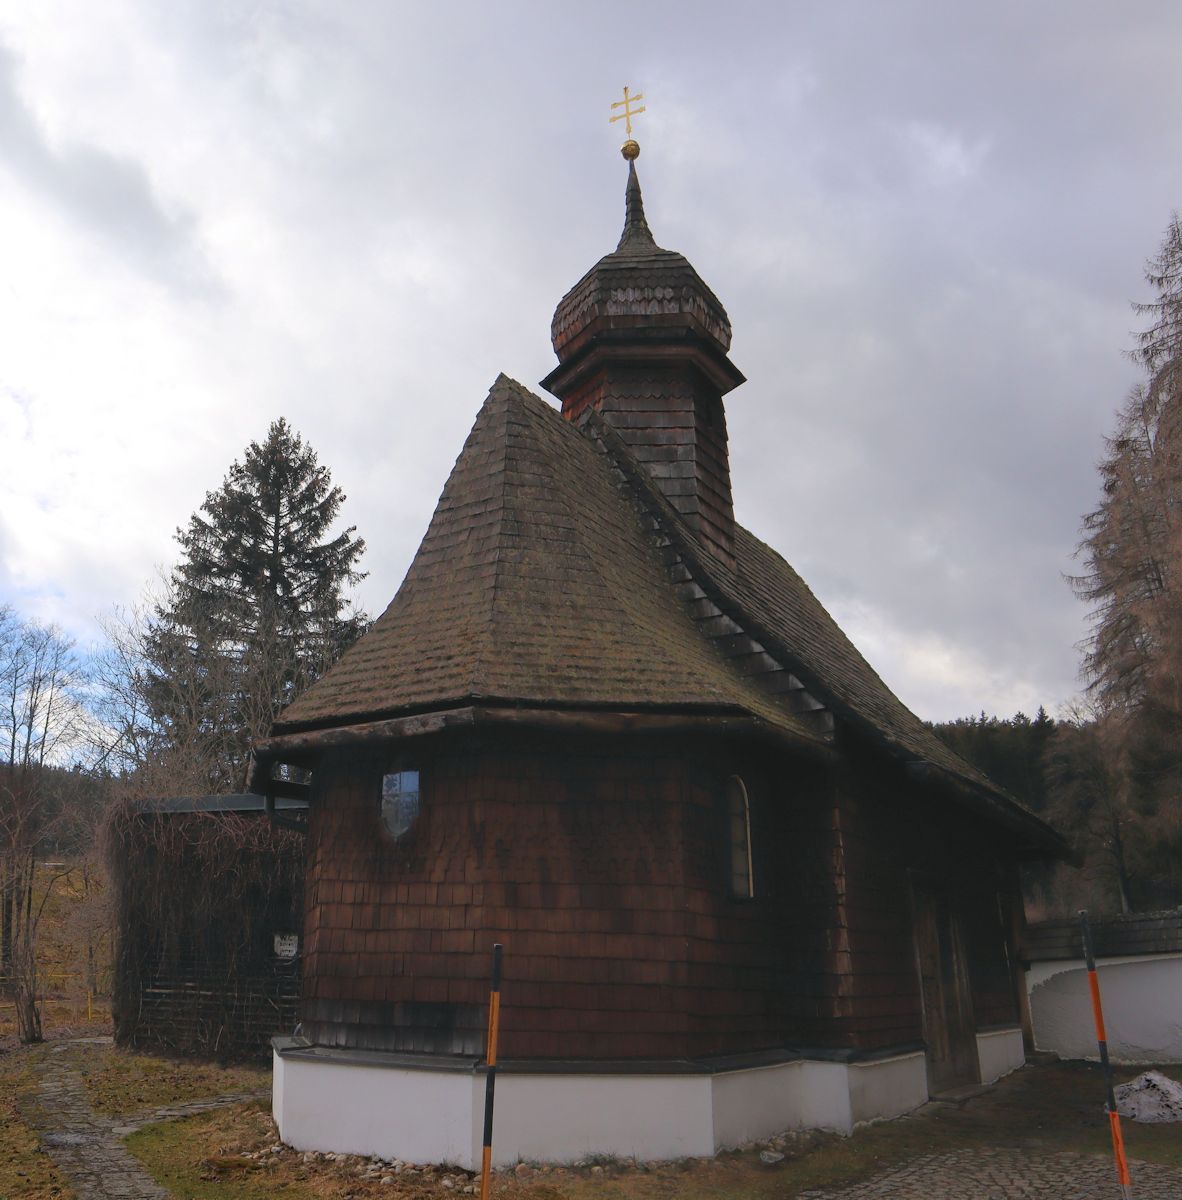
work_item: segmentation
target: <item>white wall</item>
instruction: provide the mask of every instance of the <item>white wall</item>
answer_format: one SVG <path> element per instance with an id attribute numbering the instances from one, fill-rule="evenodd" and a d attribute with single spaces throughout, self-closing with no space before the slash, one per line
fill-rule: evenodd
<path id="1" fill-rule="evenodd" d="M 1025 1064 L 1025 1051 L 1021 1027 L 1009 1029 L 992 1030 L 976 1035 L 981 1082 L 985 1084 L 991 1083 Z"/>
<path id="2" fill-rule="evenodd" d="M 849 1073 L 849 1088 L 852 1124 L 857 1125 L 870 1121 L 899 1116 L 926 1103 L 929 1097 L 925 1054 L 921 1050 L 913 1053 L 875 1062 L 850 1064 Z"/>
<path id="3" fill-rule="evenodd" d="M 848 1064 L 805 1060 L 737 1071 L 680 1075 L 500 1074 L 497 1080 L 493 1162 L 505 1166 L 521 1159 L 566 1162 L 597 1154 L 656 1160 L 707 1155 L 791 1128 L 820 1128 L 849 1134 L 857 1123 L 900 1115 L 927 1100 L 925 1057 L 921 1052 L 875 1062 Z M 466 1071 L 421 1070 L 275 1053 L 273 1111 L 283 1141 L 297 1149 L 353 1153 L 418 1162 L 444 1162 L 475 1170 L 480 1162 L 484 1088 L 484 1075 Z"/>
<path id="4" fill-rule="evenodd" d="M 414 1070 L 282 1057 L 274 1055 L 273 1112 L 282 1140 L 297 1150 L 317 1150 L 405 1159 L 414 1162 L 452 1163 L 472 1170 L 479 1162 L 480 1131 L 473 1128 L 476 1089 L 483 1103 L 483 1079 L 466 1072 Z"/>
<path id="5" fill-rule="evenodd" d="M 570 1162 L 595 1154 L 658 1160 L 711 1155 L 714 1151 L 709 1075 L 526 1075 L 517 1073 L 497 1075 L 494 1130 L 494 1163 L 501 1165 L 524 1161 Z M 483 1076 L 478 1104 L 483 1109 Z"/>
<path id="6" fill-rule="evenodd" d="M 812 1061 L 797 1061 L 748 1070 L 721 1073 L 710 1077 L 713 1113 L 712 1154 L 718 1149 L 735 1147 L 789 1129 L 817 1128 L 847 1133 L 852 1129 L 847 1068 L 846 1064 Z"/>
<path id="7" fill-rule="evenodd" d="M 1116 1062 L 1139 1063 L 1182 1062 L 1182 954 L 1100 960 L 1097 965 L 1110 1056 Z M 1033 963 L 1027 973 L 1027 983 L 1036 1048 L 1068 1058 L 1097 1059 L 1098 1051 L 1085 966 L 1082 960 Z"/>

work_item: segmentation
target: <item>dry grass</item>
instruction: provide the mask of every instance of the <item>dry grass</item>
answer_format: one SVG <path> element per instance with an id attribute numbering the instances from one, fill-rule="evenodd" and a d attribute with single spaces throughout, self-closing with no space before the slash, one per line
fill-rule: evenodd
<path id="1" fill-rule="evenodd" d="M 1101 1155 L 1110 1153 L 1099 1068 L 1088 1064 L 1056 1063 L 1030 1067 L 961 1107 L 930 1105 L 911 1117 L 867 1127 L 849 1138 L 815 1134 L 786 1139 L 784 1162 L 768 1167 L 758 1159 L 759 1147 L 706 1160 L 639 1166 L 602 1160 L 576 1168 L 525 1168 L 522 1172 L 497 1173 L 493 1193 L 504 1200 L 750 1200 L 787 1200 L 805 1189 L 860 1179 L 890 1165 L 939 1150 L 1015 1146 L 1035 1152 L 1075 1151 Z M 465 1172 L 435 1168 L 424 1174 L 392 1173 L 392 1182 L 383 1186 L 380 1173 L 366 1178 L 367 1160 L 351 1156 L 335 1161 L 312 1160 L 277 1145 L 276 1130 L 263 1104 L 240 1106 L 148 1128 L 129 1138 L 129 1146 L 177 1197 L 233 1197 L 247 1200 L 280 1194 L 294 1198 L 418 1200 L 463 1194 L 475 1182 Z M 1172 1165 L 1182 1165 L 1182 1140 L 1176 1127 L 1124 1123 L 1130 1156 Z M 1139 1072 L 1125 1069 L 1122 1079 Z"/>
<path id="2" fill-rule="evenodd" d="M 48 1156 L 41 1150 L 38 1136 L 25 1119 L 28 1106 L 36 1101 L 37 1073 L 34 1052 L 0 1055 L 0 1197 L 4 1200 L 72 1200 L 74 1192 Z"/>
<path id="3" fill-rule="evenodd" d="M 106 1115 L 127 1116 L 181 1103 L 232 1093 L 267 1091 L 271 1085 L 269 1068 L 254 1066 L 220 1066 L 216 1064 L 131 1052 L 113 1047 L 75 1047 L 66 1052 L 70 1064 L 80 1071 L 89 1103 L 95 1112 Z"/>
<path id="4" fill-rule="evenodd" d="M 64 1059 L 81 1072 L 88 1099 L 96 1111 L 111 1115 L 127 1116 L 169 1105 L 227 1093 L 257 1090 L 269 1085 L 269 1072 L 260 1068 L 225 1068 L 126 1053 L 107 1046 L 73 1046 L 67 1049 L 57 1046 L 20 1047 L 0 1052 L 0 1200 L 70 1200 L 75 1193 L 41 1147 L 38 1135 L 28 1118 L 37 1101 L 37 1083 L 46 1058 L 52 1053 L 59 1063 Z"/>

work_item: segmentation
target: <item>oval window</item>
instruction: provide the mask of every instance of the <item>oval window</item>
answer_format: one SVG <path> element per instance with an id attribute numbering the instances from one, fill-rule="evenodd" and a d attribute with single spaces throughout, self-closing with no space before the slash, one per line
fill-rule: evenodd
<path id="1" fill-rule="evenodd" d="M 420 813 L 420 787 L 419 770 L 401 769 L 384 775 L 382 781 L 380 809 L 383 826 L 394 837 L 400 837 L 408 831 Z"/>

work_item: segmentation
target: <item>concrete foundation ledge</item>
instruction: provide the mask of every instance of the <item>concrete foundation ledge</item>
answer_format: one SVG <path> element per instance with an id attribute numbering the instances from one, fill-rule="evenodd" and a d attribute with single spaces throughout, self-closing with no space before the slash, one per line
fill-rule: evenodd
<path id="1" fill-rule="evenodd" d="M 640 1071 L 597 1071 L 584 1063 L 578 1072 L 528 1071 L 522 1063 L 498 1078 L 493 1162 L 507 1166 L 520 1160 L 566 1162 L 596 1154 L 654 1160 L 704 1156 L 788 1129 L 817 1128 L 849 1134 L 857 1124 L 901 1115 L 927 1101 L 926 1064 L 922 1050 L 850 1062 L 795 1057 L 762 1065 L 717 1069 L 682 1064 L 663 1073 L 655 1063 Z M 332 1151 L 479 1168 L 484 1086 L 483 1071 L 471 1060 L 438 1061 L 433 1069 L 423 1057 L 336 1050 L 326 1054 L 288 1039 L 275 1039 L 272 1110 L 283 1141 L 299 1150 Z"/>

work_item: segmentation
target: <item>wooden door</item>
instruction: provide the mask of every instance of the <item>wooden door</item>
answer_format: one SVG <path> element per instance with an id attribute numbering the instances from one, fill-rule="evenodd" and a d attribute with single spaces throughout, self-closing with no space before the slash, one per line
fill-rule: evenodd
<path id="1" fill-rule="evenodd" d="M 914 939 L 922 1002 L 929 1091 L 932 1095 L 980 1082 L 973 1014 L 961 926 L 953 903 L 946 890 L 913 881 Z"/>

